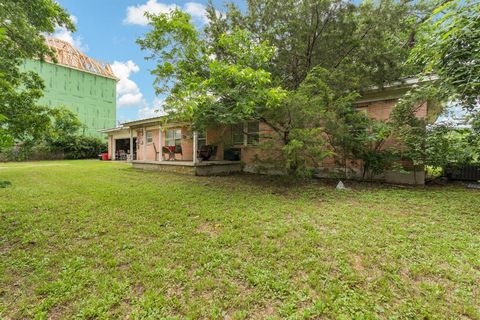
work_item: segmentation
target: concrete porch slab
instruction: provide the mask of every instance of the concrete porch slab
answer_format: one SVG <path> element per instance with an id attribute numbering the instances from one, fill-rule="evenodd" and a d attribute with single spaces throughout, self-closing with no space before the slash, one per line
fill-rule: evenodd
<path id="1" fill-rule="evenodd" d="M 239 161 L 203 161 L 195 164 L 191 161 L 181 161 L 177 160 L 169 161 L 134 160 L 132 162 L 132 166 L 137 169 L 152 171 L 171 172 L 183 174 L 203 176 L 216 175 L 227 175 L 233 173 L 242 171 L 242 163 Z"/>

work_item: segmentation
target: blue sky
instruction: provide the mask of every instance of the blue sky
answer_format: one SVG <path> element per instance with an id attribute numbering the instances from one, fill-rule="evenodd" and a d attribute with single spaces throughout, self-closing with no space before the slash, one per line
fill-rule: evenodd
<path id="1" fill-rule="evenodd" d="M 69 42 L 91 57 L 111 64 L 117 76 L 121 79 L 117 86 L 117 123 L 155 115 L 153 111 L 161 106 L 162 97 L 155 97 L 153 86 L 153 79 L 148 70 L 153 68 L 152 62 L 145 61 L 146 52 L 142 52 L 136 44 L 135 40 L 145 34 L 149 29 L 143 16 L 145 10 L 156 12 L 164 12 L 176 6 L 191 14 L 196 25 L 201 28 L 205 25 L 204 10 L 207 0 L 171 1 L 155 0 L 59 0 L 60 4 L 70 13 L 77 27 L 77 32 L 73 33 L 60 29 L 53 35 Z M 223 1 L 218 1 L 213 2 L 218 9 L 223 9 Z"/>

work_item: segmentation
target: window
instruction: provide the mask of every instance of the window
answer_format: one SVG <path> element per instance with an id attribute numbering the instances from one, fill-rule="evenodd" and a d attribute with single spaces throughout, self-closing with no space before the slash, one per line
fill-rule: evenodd
<path id="1" fill-rule="evenodd" d="M 198 149 L 203 146 L 206 145 L 206 136 L 205 132 L 198 132 L 197 140 L 198 142 Z"/>
<path id="2" fill-rule="evenodd" d="M 232 145 L 238 145 L 253 144 L 259 141 L 259 121 L 251 121 L 246 123 L 236 124 L 231 126 L 232 138 Z"/>
<path id="3" fill-rule="evenodd" d="M 235 145 L 243 145 L 244 143 L 244 124 L 242 123 L 238 124 L 236 124 L 231 126 L 232 140 L 232 144 Z"/>
<path id="4" fill-rule="evenodd" d="M 249 144 L 258 143 L 259 139 L 259 122 L 257 121 L 252 121 L 247 123 L 247 143 Z"/>
<path id="5" fill-rule="evenodd" d="M 147 131 L 146 134 L 146 140 L 147 144 L 151 144 L 153 141 L 153 132 L 151 131 Z"/>
<path id="6" fill-rule="evenodd" d="M 167 146 L 181 146 L 182 134 L 181 129 L 171 129 L 166 131 L 166 140 Z"/>

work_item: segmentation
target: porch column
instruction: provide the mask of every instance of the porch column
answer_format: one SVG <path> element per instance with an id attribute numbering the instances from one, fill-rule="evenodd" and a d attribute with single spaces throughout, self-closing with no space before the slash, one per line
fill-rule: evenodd
<path id="1" fill-rule="evenodd" d="M 142 144 L 143 142 L 143 156 L 142 160 L 144 161 L 148 159 L 146 159 L 147 153 L 147 148 L 146 133 L 146 129 L 145 127 L 141 128 L 143 129 Z"/>
<path id="2" fill-rule="evenodd" d="M 198 140 L 198 133 L 197 131 L 193 131 L 193 163 L 196 164 L 198 160 L 197 158 Z"/>
<path id="3" fill-rule="evenodd" d="M 112 160 L 116 160 L 116 141 L 114 135 L 112 135 Z"/>
<path id="4" fill-rule="evenodd" d="M 163 127 L 161 126 L 159 126 L 159 161 L 163 161 L 163 137 L 162 139 L 163 133 Z"/>
<path id="5" fill-rule="evenodd" d="M 133 133 L 132 128 L 129 128 L 130 138 L 130 156 L 129 154 L 130 159 L 128 160 L 132 161 L 134 160 L 133 157 L 134 153 L 133 146 Z"/>

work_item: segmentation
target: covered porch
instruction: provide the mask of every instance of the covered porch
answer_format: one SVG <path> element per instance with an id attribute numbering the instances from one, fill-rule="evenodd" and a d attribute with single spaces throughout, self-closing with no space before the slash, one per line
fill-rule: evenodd
<path id="1" fill-rule="evenodd" d="M 194 131 L 188 123 L 165 123 L 162 117 L 134 121 L 123 124 L 123 128 L 129 132 L 130 150 L 134 150 L 133 154 L 127 156 L 127 161 L 131 162 L 133 167 L 144 170 L 172 172 L 196 175 L 219 175 L 242 171 L 242 164 L 240 160 L 240 150 L 232 150 L 232 148 L 226 148 L 224 143 L 225 131 L 219 128 L 211 129 L 201 132 Z"/>

